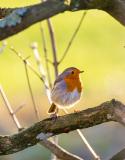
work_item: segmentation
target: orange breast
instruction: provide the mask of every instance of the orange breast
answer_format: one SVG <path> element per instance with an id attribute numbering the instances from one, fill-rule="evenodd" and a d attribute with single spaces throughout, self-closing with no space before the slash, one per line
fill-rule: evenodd
<path id="1" fill-rule="evenodd" d="M 67 90 L 68 92 L 72 92 L 73 90 L 77 88 L 78 92 L 81 92 L 82 90 L 81 83 L 79 79 L 80 78 L 68 78 L 70 77 L 64 79 L 64 81 L 65 81 L 67 86 Z"/>

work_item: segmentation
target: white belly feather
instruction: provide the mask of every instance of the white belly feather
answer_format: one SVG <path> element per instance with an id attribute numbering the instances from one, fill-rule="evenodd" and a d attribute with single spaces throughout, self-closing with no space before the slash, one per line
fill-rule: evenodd
<path id="1" fill-rule="evenodd" d="M 64 86 L 62 86 L 62 84 L 60 89 L 60 84 L 57 85 L 59 86 L 57 86 L 52 90 L 51 97 L 52 102 L 58 106 L 59 108 L 63 108 L 64 107 L 68 108 L 72 107 L 75 103 L 79 101 L 81 95 L 82 94 L 78 92 L 77 88 L 75 89 L 71 92 L 67 92 L 65 84 Z M 63 89 L 61 88 L 63 87 Z"/>

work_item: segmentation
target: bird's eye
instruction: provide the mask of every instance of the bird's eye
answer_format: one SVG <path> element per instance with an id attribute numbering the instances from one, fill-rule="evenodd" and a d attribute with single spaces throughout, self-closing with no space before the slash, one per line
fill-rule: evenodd
<path id="1" fill-rule="evenodd" d="M 74 71 L 72 71 L 71 74 L 74 74 Z"/>

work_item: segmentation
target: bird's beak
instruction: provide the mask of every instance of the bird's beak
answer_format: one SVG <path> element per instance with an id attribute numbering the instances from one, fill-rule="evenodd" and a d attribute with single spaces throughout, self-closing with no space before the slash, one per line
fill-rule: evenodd
<path id="1" fill-rule="evenodd" d="M 84 71 L 83 70 L 78 73 L 83 73 Z"/>

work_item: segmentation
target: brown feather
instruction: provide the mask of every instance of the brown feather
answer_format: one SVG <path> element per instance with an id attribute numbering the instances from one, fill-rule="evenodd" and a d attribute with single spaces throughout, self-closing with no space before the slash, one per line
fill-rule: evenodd
<path id="1" fill-rule="evenodd" d="M 53 102 L 48 111 L 48 114 L 55 113 L 57 107 Z"/>

